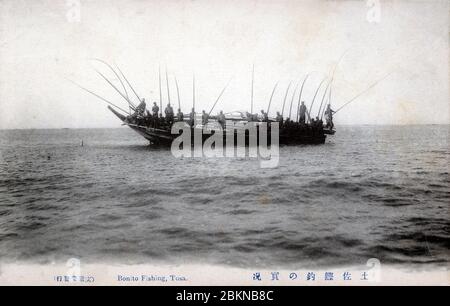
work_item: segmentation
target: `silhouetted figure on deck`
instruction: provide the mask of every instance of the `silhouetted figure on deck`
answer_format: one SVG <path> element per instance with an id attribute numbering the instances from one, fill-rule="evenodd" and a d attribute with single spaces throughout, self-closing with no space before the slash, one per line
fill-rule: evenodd
<path id="1" fill-rule="evenodd" d="M 202 112 L 202 124 L 205 125 L 208 123 L 209 116 L 205 111 L 204 109 Z"/>
<path id="2" fill-rule="evenodd" d="M 279 122 L 280 126 L 283 124 L 283 116 L 279 113 L 281 112 L 277 112 L 276 121 Z"/>
<path id="3" fill-rule="evenodd" d="M 137 120 L 140 116 L 140 118 L 144 117 L 146 109 L 146 106 L 145 99 L 143 98 L 139 105 L 135 108 L 135 112 L 131 115 L 131 118 L 133 118 L 135 122 L 133 123 L 138 123 L 138 120 Z"/>
<path id="4" fill-rule="evenodd" d="M 268 120 L 268 114 L 263 111 L 265 110 L 261 110 L 261 121 L 263 122 L 267 122 Z"/>
<path id="5" fill-rule="evenodd" d="M 299 114 L 300 114 L 299 118 L 299 122 L 302 124 L 305 124 L 306 118 L 306 113 L 307 109 L 304 103 L 304 101 L 302 101 L 300 107 Z"/>
<path id="6" fill-rule="evenodd" d="M 284 125 L 284 127 L 287 128 L 291 127 L 292 123 L 291 119 L 289 117 L 285 120 Z"/>
<path id="7" fill-rule="evenodd" d="M 169 102 L 165 110 L 165 112 L 166 120 L 169 125 L 173 123 L 174 117 L 174 112 L 172 107 Z"/>
<path id="8" fill-rule="evenodd" d="M 154 118 L 154 119 L 158 119 L 159 108 L 156 103 L 155 101 L 153 104 L 152 110 L 152 114 Z"/>
<path id="9" fill-rule="evenodd" d="M 332 110 L 330 104 L 328 104 L 325 113 L 324 113 L 326 117 L 326 127 L 330 129 L 330 130 L 333 129 L 334 125 L 333 120 L 333 114 L 336 112 Z"/>
<path id="10" fill-rule="evenodd" d="M 194 127 L 195 122 L 195 118 L 196 114 L 194 109 L 193 107 L 189 115 L 189 125 L 192 127 Z"/>
<path id="11" fill-rule="evenodd" d="M 226 119 L 225 114 L 224 116 L 223 111 L 220 111 L 220 112 L 217 118 L 218 123 L 221 125 L 222 129 L 225 129 Z"/>
<path id="12" fill-rule="evenodd" d="M 180 108 L 179 107 L 177 114 L 177 121 L 182 121 L 184 120 L 184 116 L 183 111 L 182 113 Z"/>

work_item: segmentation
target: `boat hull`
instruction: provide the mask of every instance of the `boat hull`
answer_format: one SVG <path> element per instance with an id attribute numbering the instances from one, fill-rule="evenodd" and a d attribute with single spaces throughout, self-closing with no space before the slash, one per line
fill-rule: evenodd
<path id="1" fill-rule="evenodd" d="M 315 144 L 321 144 L 325 143 L 326 137 L 325 130 L 321 129 L 313 130 L 305 126 L 304 128 L 285 128 L 281 127 L 279 131 L 279 144 L 284 145 Z M 172 134 L 169 130 L 150 127 L 135 124 L 127 122 L 127 117 L 119 113 L 112 108 L 108 107 L 121 121 L 139 134 L 153 144 L 170 146 L 174 140 L 180 135 L 178 134 Z M 238 139 L 243 137 L 243 132 L 234 129 L 228 133 L 226 129 L 223 134 L 223 143 L 225 144 L 232 139 L 234 144 L 238 144 Z M 203 143 L 214 134 L 214 130 L 210 133 L 203 133 L 203 127 L 199 127 L 191 128 L 191 144 L 195 143 L 194 135 L 202 135 L 202 143 Z M 267 139 L 266 142 L 270 146 L 272 137 L 271 138 L 270 127 L 266 135 Z M 250 145 L 249 134 L 247 130 L 244 137 L 245 141 L 245 145 Z M 256 144 L 259 145 L 260 139 L 259 129 L 257 129 L 257 134 Z M 229 133 L 234 133 L 233 138 L 230 137 Z"/>

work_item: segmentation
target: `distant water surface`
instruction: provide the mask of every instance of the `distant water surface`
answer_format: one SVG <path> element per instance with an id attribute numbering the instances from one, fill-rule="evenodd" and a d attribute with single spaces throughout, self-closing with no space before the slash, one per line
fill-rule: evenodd
<path id="1" fill-rule="evenodd" d="M 167 149 L 149 147 L 144 139 L 129 129 L 101 129 L 21 130 L 0 131 L 0 258 L 2 262 L 25 261 L 40 262 L 63 261 L 73 257 L 92 262 L 111 261 L 134 263 L 210 263 L 244 267 L 271 266 L 333 266 L 363 264 L 370 258 L 378 258 L 382 263 L 447 265 L 449 261 L 450 231 L 449 211 L 450 189 L 449 163 L 450 151 L 448 142 L 450 129 L 448 125 L 422 126 L 338 126 L 336 135 L 328 137 L 325 146 L 281 146 L 279 167 L 272 169 L 260 169 L 258 161 L 251 159 L 175 159 Z"/>

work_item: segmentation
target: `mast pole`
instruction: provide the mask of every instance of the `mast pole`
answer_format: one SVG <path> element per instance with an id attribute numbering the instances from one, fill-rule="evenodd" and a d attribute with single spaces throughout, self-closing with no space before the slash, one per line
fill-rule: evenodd
<path id="1" fill-rule="evenodd" d="M 195 74 L 193 74 L 193 109 L 195 113 Z"/>
<path id="2" fill-rule="evenodd" d="M 179 108 L 181 111 L 181 106 L 180 97 L 179 88 L 176 76 L 175 75 L 176 90 L 177 88 L 178 103 Z"/>
<path id="3" fill-rule="evenodd" d="M 161 77 L 161 70 L 159 65 L 159 90 L 160 100 L 159 98 L 160 102 L 160 111 L 162 115 L 162 92 Z"/>
<path id="4" fill-rule="evenodd" d="M 171 102 L 170 99 L 170 88 L 168 79 L 168 75 L 167 66 L 166 67 L 165 73 L 166 75 L 166 85 L 167 87 L 168 101 L 169 106 Z"/>
<path id="5" fill-rule="evenodd" d="M 252 75 L 251 92 L 251 113 L 253 113 L 253 106 L 254 90 L 254 65 L 253 63 L 252 70 Z"/>

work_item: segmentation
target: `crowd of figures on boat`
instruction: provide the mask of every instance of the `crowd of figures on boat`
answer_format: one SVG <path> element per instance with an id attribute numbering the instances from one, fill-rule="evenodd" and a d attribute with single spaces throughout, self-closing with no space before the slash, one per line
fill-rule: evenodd
<path id="1" fill-rule="evenodd" d="M 169 130 L 174 122 L 185 122 L 193 127 L 200 123 L 204 126 L 211 122 L 217 122 L 224 130 L 228 121 L 266 122 L 270 125 L 271 122 L 278 122 L 280 129 L 288 131 L 291 130 L 324 130 L 332 131 L 334 126 L 333 121 L 333 111 L 328 103 L 325 113 L 325 125 L 319 117 L 311 118 L 303 101 L 300 107 L 298 121 L 287 118 L 285 119 L 278 111 L 275 118 L 269 118 L 268 113 L 263 110 L 258 114 L 253 114 L 248 112 L 240 113 L 240 118 L 235 116 L 227 118 L 222 110 L 216 115 L 211 115 L 203 110 L 200 118 L 193 107 L 186 117 L 179 107 L 175 115 L 173 108 L 169 102 L 164 110 L 165 117 L 156 102 L 154 102 L 150 112 L 147 108 L 145 99 L 142 99 L 141 103 L 135 108 L 133 113 L 125 118 L 126 123 L 148 128 L 153 128 Z"/>

